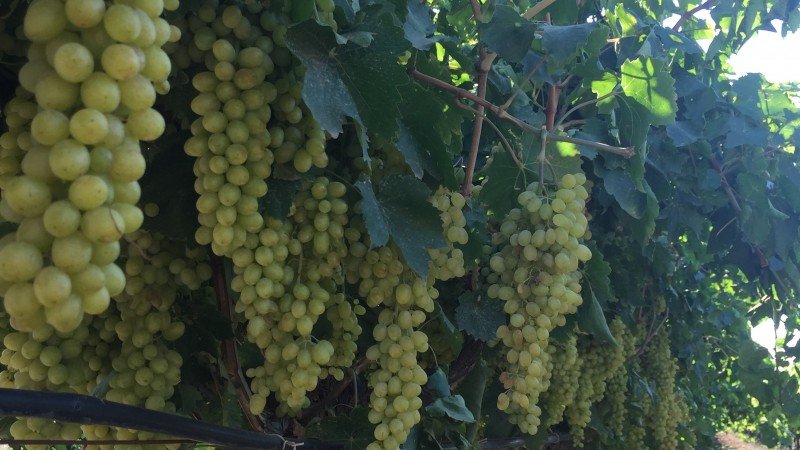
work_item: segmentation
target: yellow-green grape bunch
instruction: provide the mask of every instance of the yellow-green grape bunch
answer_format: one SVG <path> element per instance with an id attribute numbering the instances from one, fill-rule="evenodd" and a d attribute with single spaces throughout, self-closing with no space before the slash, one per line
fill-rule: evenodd
<path id="1" fill-rule="evenodd" d="M 193 136 L 185 143 L 185 151 L 196 158 L 195 173 L 198 178 L 195 187 L 201 198 L 197 201 L 199 228 L 195 237 L 200 244 L 210 244 L 215 254 L 228 256 L 243 246 L 248 234 L 257 234 L 263 225 L 258 209 L 258 200 L 266 195 L 273 164 L 286 164 L 302 174 L 314 167 L 326 167 L 328 160 L 325 152 L 326 136 L 304 108 L 301 98 L 303 68 L 296 63 L 284 45 L 285 25 L 281 25 L 282 17 L 270 11 L 260 12 L 258 5 L 244 9 L 233 4 L 217 10 L 212 3 L 205 3 L 187 22 L 193 38 L 188 47 L 187 60 L 204 64 L 206 70 L 194 76 L 193 84 L 199 93 L 192 101 L 191 108 L 200 117 L 190 125 Z"/>
<path id="2" fill-rule="evenodd" d="M 343 293 L 338 293 L 333 296 L 330 304 L 326 311 L 326 316 L 332 327 L 331 337 L 327 339 L 335 350 L 327 367 L 323 369 L 322 378 L 326 372 L 335 379 L 339 381 L 344 379 L 346 369 L 351 368 L 356 357 L 357 347 L 356 341 L 363 331 L 358 322 L 358 317 L 366 313 L 365 308 L 356 301 L 348 301 Z"/>
<path id="3" fill-rule="evenodd" d="M 607 385 L 606 381 L 613 377 L 617 371 L 625 371 L 624 364 L 627 356 L 624 344 L 626 327 L 618 316 L 608 325 L 613 337 L 619 344 L 615 345 L 607 342 L 600 342 L 589 339 L 579 340 L 579 356 L 582 360 L 582 369 L 578 383 L 579 387 L 574 401 L 571 405 L 567 405 L 566 416 L 573 439 L 573 445 L 577 447 L 584 447 L 584 431 L 591 418 L 591 406 L 603 398 Z"/>
<path id="4" fill-rule="evenodd" d="M 679 439 L 677 425 L 685 419 L 683 414 L 685 410 L 682 406 L 682 397 L 676 388 L 675 378 L 678 367 L 670 349 L 670 341 L 667 333 L 662 331 L 654 336 L 648 345 L 642 357 L 642 364 L 644 375 L 653 381 L 655 388 L 655 397 L 650 413 L 645 417 L 648 427 L 651 431 L 654 444 L 658 450 L 673 450 L 678 447 Z"/>
<path id="5" fill-rule="evenodd" d="M 161 2 L 116 3 L 108 6 L 100 0 L 35 0 L 28 6 L 23 23 L 24 36 L 32 42 L 19 75 L 21 86 L 35 95 L 29 130 L 18 133 L 17 144 L 26 151 L 20 162 L 21 174 L 5 181 L 2 190 L 4 219 L 19 224 L 15 239 L 0 250 L 0 278 L 11 284 L 4 292 L 4 305 L 16 328 L 29 331 L 46 322 L 64 333 L 79 327 L 84 314 L 101 314 L 125 284 L 124 274 L 114 264 L 122 236 L 140 228 L 144 217 L 136 205 L 140 194 L 138 182 L 146 168 L 139 141 L 156 139 L 164 131 L 164 119 L 152 108 L 156 95 L 156 86 L 165 86 L 170 69 L 170 60 L 160 47 L 172 36 L 170 25 L 158 16 L 164 11 Z M 18 117 L 26 117 L 27 111 L 19 110 Z"/>
<path id="6" fill-rule="evenodd" d="M 627 417 L 627 408 L 626 403 L 628 395 L 628 369 L 624 364 L 607 380 L 605 394 L 598 408 L 602 411 L 604 418 L 604 422 L 612 432 L 615 439 L 621 438 L 625 432 L 625 425 Z M 633 334 L 628 329 L 624 329 L 622 333 L 621 339 L 618 339 L 618 344 L 623 346 L 623 350 L 626 360 L 636 353 L 636 341 Z"/>
<path id="7" fill-rule="evenodd" d="M 427 250 L 432 259 L 429 266 L 429 274 L 439 280 L 447 280 L 453 278 L 462 277 L 466 274 L 464 256 L 462 250 L 454 247 L 467 244 L 469 237 L 465 228 L 467 224 L 464 214 L 464 208 L 466 204 L 466 200 L 463 195 L 457 192 L 452 192 L 441 186 L 429 199 L 431 203 L 439 212 L 443 223 L 444 237 L 448 245 L 444 248 L 432 249 Z"/>
<path id="8" fill-rule="evenodd" d="M 3 109 L 7 130 L 0 135 L 0 189 L 5 190 L 8 182 L 21 173 L 21 164 L 26 151 L 30 149 L 32 142 L 30 131 L 30 124 L 38 109 L 32 98 L 31 94 L 18 86 L 15 96 L 7 102 Z M 4 198 L 0 198 L 0 218 L 10 221 L 20 221 L 19 216 L 12 211 Z"/>
<path id="9" fill-rule="evenodd" d="M 427 375 L 418 363 L 418 354 L 428 351 L 428 339 L 425 333 L 416 329 L 426 320 L 426 312 L 432 312 L 427 306 L 432 305 L 431 293 L 425 283 L 416 278 L 413 283 L 401 283 L 397 285 L 392 296 L 385 298 L 372 334 L 377 343 L 368 349 L 366 355 L 369 360 L 377 363 L 377 367 L 368 375 L 368 381 L 371 388 L 369 420 L 375 425 L 374 434 L 375 441 L 367 446 L 367 450 L 396 450 L 405 442 L 411 429 L 421 420 L 419 410 L 422 406 L 421 393 L 422 387 L 427 381 Z"/>
<path id="10" fill-rule="evenodd" d="M 421 280 L 401 259 L 396 249 L 390 246 L 371 248 L 364 223 L 360 218 L 352 220 L 349 228 L 344 232 L 348 245 L 348 253 L 344 261 L 346 279 L 348 283 L 357 285 L 359 297 L 364 298 L 368 306 L 379 310 L 378 321 L 372 332 L 376 343 L 367 350 L 366 356 L 372 363 L 372 371 L 368 376 L 368 382 L 371 387 L 369 421 L 375 425 L 374 434 L 375 441 L 368 445 L 369 450 L 396 449 L 406 441 L 409 432 L 420 420 L 421 388 L 427 381 L 427 375 L 419 363 L 419 354 L 428 351 L 428 336 L 418 328 L 425 322 L 428 313 L 434 311 L 434 300 L 440 295 L 433 285 L 435 278 L 430 276 L 427 283 Z"/>
<path id="11" fill-rule="evenodd" d="M 566 323 L 566 315 L 574 313 L 582 302 L 579 263 L 591 259 L 591 250 L 580 242 L 587 232 L 588 224 L 583 212 L 588 194 L 583 185 L 587 179 L 582 173 L 563 175 L 557 190 L 542 194 L 543 184 L 533 183 L 517 197 L 518 208 L 511 209 L 491 239 L 495 248 L 483 273 L 486 277 L 488 297 L 504 301 L 504 310 L 510 316 L 509 323 L 500 327 L 496 333 L 506 350 L 506 360 L 502 366 L 502 379 L 506 390 L 498 396 L 498 407 L 509 414 L 511 422 L 516 424 L 524 433 L 535 434 L 540 424 L 539 396 L 548 386 L 552 362 L 548 352 L 550 331 Z"/>
<path id="12" fill-rule="evenodd" d="M 272 393 L 280 403 L 277 413 L 295 415 L 311 403 L 305 394 L 316 388 L 318 381 L 332 374 L 343 377 L 342 368 L 350 367 L 355 356 L 354 340 L 362 332 L 355 317 L 364 312 L 362 307 L 348 303 L 342 293 L 342 261 L 346 253 L 343 237 L 348 220 L 348 206 L 342 198 L 347 191 L 343 184 L 319 177 L 293 197 L 293 207 L 285 221 L 267 217 L 264 229 L 248 245 L 235 251 L 232 256 L 235 276 L 230 285 L 240 296 L 235 308 L 247 321 L 247 338 L 261 349 L 265 358 L 265 365 L 249 370 L 252 381 L 251 411 L 257 414 L 263 410 L 267 397 Z M 342 347 L 335 347 L 331 341 L 313 335 L 314 327 L 325 312 L 334 330 L 332 337 L 335 343 L 342 343 Z"/>
<path id="13" fill-rule="evenodd" d="M 543 425 L 550 427 L 558 424 L 562 421 L 566 407 L 574 402 L 579 386 L 579 380 L 582 367 L 583 359 L 579 358 L 577 344 L 577 334 L 573 332 L 563 344 L 551 344 L 548 349 L 553 365 L 548 389 L 541 396 L 541 408 L 547 412 L 547 420 Z"/>
<path id="14" fill-rule="evenodd" d="M 202 250 L 186 250 L 183 245 L 169 240 L 158 234 L 140 230 L 130 236 L 128 245 L 123 249 L 124 269 L 128 282 L 122 294 L 116 297 L 112 328 L 120 342 L 118 354 L 110 361 L 115 372 L 110 379 L 108 391 L 105 398 L 112 401 L 155 410 L 174 412 L 176 407 L 169 400 L 180 380 L 181 356 L 170 348 L 168 343 L 181 337 L 186 326 L 181 322 L 173 321 L 171 311 L 180 288 L 195 289 L 212 277 L 211 267 L 204 261 L 205 255 Z M 143 440 L 155 438 L 153 433 L 105 427 L 91 427 L 84 431 L 98 438 Z"/>
<path id="15" fill-rule="evenodd" d="M 114 323 L 110 309 L 98 316 L 85 316 L 80 326 L 71 332 L 63 333 L 46 324 L 41 326 L 33 332 L 12 331 L 5 335 L 2 344 L 4 350 L 0 354 L 0 366 L 6 366 L 0 373 L 0 387 L 43 391 L 88 393 L 106 378 L 111 371 L 110 360 L 117 352 L 118 343 L 113 328 Z M 82 433 L 81 426 L 29 418 L 19 418 L 11 425 L 10 432 L 15 439 L 78 439 Z"/>

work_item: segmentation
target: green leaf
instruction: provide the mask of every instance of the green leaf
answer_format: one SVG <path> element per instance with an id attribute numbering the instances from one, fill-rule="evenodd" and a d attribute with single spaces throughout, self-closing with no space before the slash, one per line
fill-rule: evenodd
<path id="1" fill-rule="evenodd" d="M 455 40 L 443 34 L 435 35 L 436 28 L 433 22 L 432 17 L 433 13 L 429 7 L 427 2 L 421 2 L 418 0 L 408 0 L 406 20 L 403 27 L 406 39 L 410 42 L 414 48 L 425 51 L 430 49 L 431 45 L 442 40 Z"/>
<path id="2" fill-rule="evenodd" d="M 643 181 L 643 187 L 646 198 L 646 206 L 641 218 L 632 224 L 632 237 L 641 243 L 645 243 L 652 236 L 656 229 L 656 224 L 655 222 L 658 217 L 660 209 L 658 200 L 647 182 Z"/>
<path id="3" fill-rule="evenodd" d="M 374 39 L 367 48 L 355 43 L 339 44 L 333 31 L 312 21 L 305 21 L 290 28 L 286 35 L 286 46 L 307 68 L 303 85 L 303 100 L 319 125 L 336 138 L 342 131 L 342 125 L 348 117 L 363 127 L 360 138 L 365 154 L 367 144 L 366 129 L 388 140 L 393 140 L 397 132 L 399 114 L 397 107 L 401 100 L 397 87 L 408 83 L 408 78 L 396 58 L 405 48 L 402 31 L 393 24 L 391 15 L 372 8 L 365 15 L 363 26 L 353 31 L 374 33 Z"/>
<path id="4" fill-rule="evenodd" d="M 599 98 L 609 94 L 616 88 L 619 83 L 618 78 L 613 74 L 609 73 L 605 73 L 601 79 L 591 81 L 591 89 L 596 95 Z M 605 114 L 611 113 L 616 102 L 614 97 L 610 97 L 596 103 L 599 112 Z"/>
<path id="5" fill-rule="evenodd" d="M 232 382 L 226 380 L 225 385 L 225 390 L 222 394 L 221 402 L 222 406 L 222 418 L 221 425 L 228 427 L 238 429 L 244 428 L 244 421 L 243 414 L 238 402 L 238 395 Z M 226 374 L 227 372 L 223 366 L 222 360 L 219 360 L 221 374 Z"/>
<path id="6" fill-rule="evenodd" d="M 578 52 L 592 40 L 605 42 L 608 35 L 608 28 L 597 23 L 582 23 L 584 24 L 562 26 L 550 25 L 546 24 L 542 25 L 542 49 L 547 53 L 551 60 L 556 65 L 564 65 L 576 56 Z"/>
<path id="7" fill-rule="evenodd" d="M 426 391 L 430 391 L 434 398 L 443 398 L 451 395 L 451 393 L 447 376 L 439 366 L 434 373 L 429 376 L 425 387 Z"/>
<path id="8" fill-rule="evenodd" d="M 589 288 L 583 290 L 583 303 L 579 308 L 577 313 L 578 323 L 582 331 L 590 333 L 598 340 L 615 345 L 618 344 L 611 333 L 602 308 L 590 285 Z"/>
<path id="9" fill-rule="evenodd" d="M 372 183 L 368 177 L 366 180 L 360 180 L 355 183 L 356 187 L 362 195 L 362 208 L 364 212 L 363 216 L 370 239 L 371 247 L 376 247 L 385 246 L 389 240 L 389 229 L 386 216 L 382 211 L 373 189 Z"/>
<path id="10" fill-rule="evenodd" d="M 144 226 L 147 230 L 161 232 L 167 237 L 183 240 L 193 236 L 197 228 L 196 193 L 193 188 L 193 183 L 196 178 L 193 171 L 194 158 L 190 158 L 182 151 L 160 151 L 148 165 L 144 177 L 139 181 L 142 187 L 141 204 L 154 203 L 159 206 L 159 214 L 154 217 L 145 216 Z M 174 139 L 185 139 L 188 133 L 181 132 L 173 134 L 169 139 L 163 138 L 157 141 L 157 145 L 174 150 L 169 147 Z M 194 247 L 194 239 L 189 239 L 189 240 Z"/>
<path id="11" fill-rule="evenodd" d="M 632 179 L 627 174 L 620 170 L 612 170 L 598 175 L 602 176 L 603 181 L 603 185 L 606 191 L 613 196 L 623 210 L 632 217 L 637 219 L 641 219 L 647 206 L 647 196 L 643 192 L 639 192 L 634 184 Z"/>
<path id="12" fill-rule="evenodd" d="M 622 89 L 626 96 L 642 107 L 647 114 L 647 121 L 653 125 L 666 125 L 674 122 L 677 109 L 675 98 L 674 80 L 665 68 L 665 63 L 660 60 L 641 57 L 632 61 L 626 61 L 621 68 L 621 83 Z"/>
<path id="13" fill-rule="evenodd" d="M 592 251 L 592 258 L 584 264 L 583 271 L 584 277 L 591 287 L 592 291 L 597 295 L 604 304 L 616 300 L 611 288 L 609 277 L 612 271 L 611 266 L 605 259 L 604 255 L 600 251 L 595 241 L 590 240 L 583 243 Z"/>
<path id="14" fill-rule="evenodd" d="M 458 393 L 463 396 L 466 405 L 470 410 L 474 417 L 482 417 L 482 406 L 487 385 L 495 373 L 482 359 L 477 362 L 475 366 L 463 381 L 459 384 Z M 466 435 L 470 440 L 474 440 L 481 425 L 477 422 L 468 426 Z"/>
<path id="15" fill-rule="evenodd" d="M 466 406 L 462 395 L 449 395 L 449 396 L 437 399 L 425 408 L 427 412 L 431 417 L 448 417 L 459 422 L 472 423 L 476 421 L 471 411 Z"/>
<path id="16" fill-rule="evenodd" d="M 696 129 L 696 124 L 691 121 L 679 121 L 675 123 L 667 125 L 666 128 L 667 135 L 672 139 L 674 145 L 678 147 L 690 145 L 696 142 L 702 138 L 701 132 Z"/>
<path id="17" fill-rule="evenodd" d="M 677 32 L 668 27 L 656 26 L 654 28 L 654 32 L 661 42 L 665 49 L 677 49 L 687 54 L 693 54 L 702 53 L 702 49 L 695 40 L 691 39 L 682 33 Z"/>
<path id="18" fill-rule="evenodd" d="M 524 18 L 513 8 L 503 5 L 497 5 L 489 22 L 479 24 L 478 28 L 481 39 L 490 49 L 504 59 L 513 62 L 519 62 L 526 56 L 536 35 L 536 26 L 530 21 Z"/>
<path id="19" fill-rule="evenodd" d="M 302 183 L 298 180 L 273 179 L 270 180 L 268 192 L 260 201 L 260 209 L 268 215 L 278 219 L 285 219 L 288 215 L 294 200 L 294 196 L 299 190 Z"/>
<path id="20" fill-rule="evenodd" d="M 451 321 L 446 314 L 439 303 L 435 303 L 433 317 L 437 318 L 441 329 L 440 333 L 445 336 L 445 341 L 451 352 L 456 355 L 460 353 L 462 349 L 464 341 L 464 338 L 462 334 Z"/>
<path id="21" fill-rule="evenodd" d="M 502 325 L 506 324 L 507 318 L 501 302 L 491 300 L 487 298 L 482 298 L 471 291 L 465 291 L 459 298 L 459 304 L 456 309 L 456 322 L 459 328 L 468 334 L 481 341 L 490 341 L 496 338 L 497 329 Z"/>
<path id="22" fill-rule="evenodd" d="M 306 436 L 312 438 L 340 446 L 345 450 L 362 450 L 374 441 L 373 431 L 375 427 L 368 421 L 368 415 L 369 409 L 365 407 L 356 407 L 347 414 L 325 417 L 320 420 L 309 425 L 305 430 Z"/>
<path id="23" fill-rule="evenodd" d="M 644 177 L 644 163 L 647 158 L 647 136 L 650 126 L 648 119 L 648 114 L 644 107 L 643 107 L 627 96 L 623 94 L 617 96 L 619 108 L 619 112 L 618 117 L 620 140 L 623 145 L 629 145 L 634 147 L 636 154 L 625 163 L 627 171 L 637 188 L 641 188 Z M 607 160 L 617 167 L 621 161 L 619 157 L 607 156 Z"/>
<path id="24" fill-rule="evenodd" d="M 442 223 L 438 211 L 427 201 L 431 191 L 420 181 L 412 177 L 392 175 L 383 179 L 376 197 L 369 179 L 357 182 L 356 186 L 362 194 L 362 207 L 368 233 L 373 247 L 385 245 L 390 237 L 399 250 L 408 265 L 423 279 L 427 279 L 429 257 L 427 249 L 444 247 L 446 243 L 442 235 Z"/>

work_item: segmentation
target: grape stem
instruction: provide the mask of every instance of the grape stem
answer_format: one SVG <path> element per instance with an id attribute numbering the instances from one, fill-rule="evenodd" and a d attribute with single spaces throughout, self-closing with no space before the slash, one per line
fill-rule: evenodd
<path id="1" fill-rule="evenodd" d="M 716 1 L 717 0 L 708 0 L 682 14 L 673 26 L 672 29 L 674 31 L 679 31 L 684 23 L 695 14 L 705 9 L 711 9 Z"/>
<path id="2" fill-rule="evenodd" d="M 408 74 L 413 78 L 419 81 L 439 88 L 445 91 L 453 93 L 460 99 L 467 99 L 487 109 L 501 119 L 519 128 L 524 132 L 537 135 L 541 132 L 538 128 L 526 123 L 505 111 L 498 106 L 486 100 L 481 98 L 470 92 L 443 81 L 420 72 L 415 67 L 411 66 L 408 70 Z M 601 151 L 617 155 L 627 159 L 631 158 L 635 154 L 634 147 L 620 147 L 559 134 L 552 132 L 548 132 L 547 137 L 547 141 L 566 142 L 591 148 Z"/>
<path id="3" fill-rule="evenodd" d="M 488 76 L 492 64 L 498 55 L 494 52 L 488 53 L 486 47 L 481 47 L 479 51 L 479 59 L 475 67 L 477 74 L 477 97 L 485 102 L 477 102 L 472 138 L 465 171 L 465 175 L 461 190 L 462 194 L 466 197 L 471 197 L 473 179 L 478 155 L 486 107 L 485 100 Z M 526 11 L 521 17 L 530 20 L 545 8 L 555 2 L 555 0 L 543 0 Z M 471 5 L 476 23 L 482 23 L 483 19 L 480 0 L 471 0 Z M 504 145 L 518 167 L 522 169 L 521 164 L 512 151 L 509 151 L 510 147 L 505 139 L 494 124 L 490 124 L 504 142 Z M 500 110 L 504 111 L 513 100 L 513 96 Z M 529 76 L 538 70 L 538 63 Z"/>
<path id="4" fill-rule="evenodd" d="M 490 125 L 501 140 L 501 144 L 505 150 L 511 157 L 516 166 L 523 172 L 525 169 L 523 163 L 519 159 L 505 136 L 499 128 L 487 117 L 483 113 L 484 121 Z M 460 107 L 477 115 L 478 111 L 470 106 L 465 104 L 458 98 L 455 103 Z"/>
<path id="5" fill-rule="evenodd" d="M 319 416 L 319 413 L 328 405 L 336 401 L 347 388 L 350 384 L 354 382 L 359 373 L 363 371 L 369 363 L 368 358 L 362 358 L 352 369 L 352 376 L 344 378 L 335 385 L 333 387 L 327 396 L 314 404 L 302 412 L 301 421 L 307 421 Z"/>
<path id="6" fill-rule="evenodd" d="M 252 394 L 240 366 L 235 341 L 231 337 L 221 342 L 221 352 L 228 379 L 234 386 L 237 393 L 239 406 L 250 427 L 256 431 L 263 432 L 264 428 L 256 417 L 251 413 L 249 403 Z M 209 252 L 213 275 L 214 290 L 219 309 L 223 316 L 233 323 L 231 301 L 228 292 L 228 286 L 223 262 L 221 257 Z"/>
<path id="7" fill-rule="evenodd" d="M 485 113 L 485 107 L 478 103 L 475 114 L 475 121 L 473 125 L 473 131 L 469 153 L 465 170 L 465 176 L 462 185 L 461 192 L 466 197 L 470 197 L 472 193 L 473 178 L 480 146 L 480 141 Z M 485 100 L 488 75 L 488 71 L 494 58 L 489 59 L 487 55 L 487 51 L 486 47 L 481 47 L 479 51 L 479 60 L 475 67 L 477 72 L 477 96 Z M 481 23 L 483 19 L 479 0 L 471 0 L 471 4 L 476 22 Z"/>

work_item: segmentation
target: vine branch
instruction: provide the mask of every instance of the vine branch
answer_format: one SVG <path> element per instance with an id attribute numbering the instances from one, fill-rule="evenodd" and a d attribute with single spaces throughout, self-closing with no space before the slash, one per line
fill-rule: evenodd
<path id="1" fill-rule="evenodd" d="M 238 354 L 234 339 L 225 339 L 221 344 L 221 351 L 224 365 L 227 372 L 229 381 L 233 384 L 237 393 L 238 401 L 241 410 L 250 427 L 256 431 L 263 432 L 264 430 L 257 418 L 250 411 L 249 401 L 252 394 L 240 366 L 238 359 Z M 230 299 L 228 295 L 227 284 L 223 261 L 218 255 L 210 254 L 210 260 L 213 272 L 213 282 L 215 295 L 220 313 L 233 323 L 233 317 Z"/>
<path id="2" fill-rule="evenodd" d="M 309 420 L 317 416 L 321 410 L 338 399 L 348 386 L 353 382 L 360 372 L 364 370 L 369 363 L 369 359 L 363 358 L 352 368 L 353 372 L 352 376 L 344 378 L 336 384 L 325 398 L 317 402 L 305 410 L 303 412 L 301 418 L 304 420 Z"/>
<path id="3" fill-rule="evenodd" d="M 720 177 L 721 183 L 724 191 L 728 197 L 732 207 L 733 207 L 737 214 L 742 212 L 741 207 L 722 169 L 718 161 L 712 156 L 710 160 L 713 169 L 717 172 Z"/>
<path id="4" fill-rule="evenodd" d="M 679 31 L 682 26 L 688 19 L 692 17 L 701 10 L 710 9 L 717 0 L 708 0 L 682 14 L 678 20 L 672 28 L 673 31 Z"/>
<path id="5" fill-rule="evenodd" d="M 419 81 L 439 88 L 445 91 L 453 93 L 459 98 L 468 99 L 490 111 L 502 120 L 506 121 L 530 134 L 539 134 L 541 130 L 531 125 L 526 123 L 503 110 L 498 106 L 466 90 L 459 88 L 448 83 L 420 72 L 415 67 L 411 66 L 408 70 L 408 74 L 413 78 Z M 631 157 L 635 154 L 633 147 L 617 147 L 606 144 L 557 134 L 550 132 L 547 135 L 547 140 L 552 141 L 567 142 L 592 148 L 609 153 L 615 154 L 627 159 Z"/>

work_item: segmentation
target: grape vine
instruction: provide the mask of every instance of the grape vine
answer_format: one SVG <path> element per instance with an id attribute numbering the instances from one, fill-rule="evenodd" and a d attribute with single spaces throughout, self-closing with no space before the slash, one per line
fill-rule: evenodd
<path id="1" fill-rule="evenodd" d="M 598 3 L 541 1 L 357 2 L 346 0 L 22 0 L 0 4 L 0 388 L 89 395 L 110 402 L 296 439 L 318 439 L 349 450 L 510 445 L 542 448 L 566 439 L 575 448 L 611 447 L 669 449 L 712 448 L 717 430 L 746 431 L 771 446 L 787 445 L 800 431 L 796 334 L 800 324 L 795 301 L 800 274 L 797 86 L 772 84 L 757 74 L 733 78 L 728 58 L 759 32 L 779 26 L 785 35 L 799 28 L 800 10 L 794 5 L 716 1 L 694 6 L 603 0 Z M 145 428 L 15 417 L 0 423 L 0 438 L 34 449 L 23 440 L 79 440 L 95 448 L 177 448 L 180 444 Z M 768 318 L 788 332 L 768 350 L 752 342 L 750 328 Z"/>

